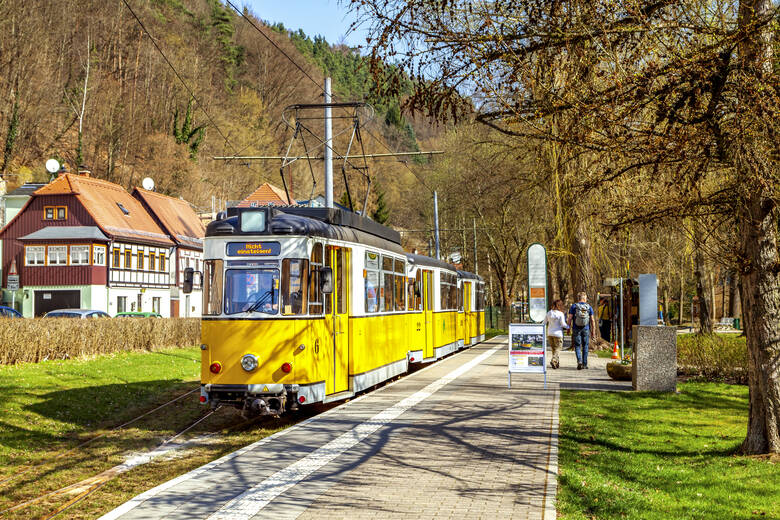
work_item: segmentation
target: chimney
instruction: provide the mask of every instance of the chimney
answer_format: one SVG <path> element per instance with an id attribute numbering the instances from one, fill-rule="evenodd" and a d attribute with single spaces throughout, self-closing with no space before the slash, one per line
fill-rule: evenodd
<path id="1" fill-rule="evenodd" d="M 90 177 L 91 171 L 88 166 L 82 164 L 78 166 L 77 172 L 79 176 L 81 176 Z"/>

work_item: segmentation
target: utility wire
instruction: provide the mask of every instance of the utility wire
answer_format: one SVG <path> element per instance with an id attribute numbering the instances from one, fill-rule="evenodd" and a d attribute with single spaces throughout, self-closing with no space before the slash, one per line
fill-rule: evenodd
<path id="1" fill-rule="evenodd" d="M 270 43 L 310 80 L 324 93 L 325 91 L 324 86 L 320 85 L 317 81 L 290 56 L 255 24 L 253 20 L 246 16 L 243 11 L 238 9 L 232 1 L 226 0 L 226 3 L 229 5 L 238 13 Z"/>
<path id="2" fill-rule="evenodd" d="M 144 24 L 129 4 L 127 0 L 122 0 L 124 4 L 149 38 L 156 49 L 181 83 L 198 106 L 225 142 L 233 151 L 234 155 L 238 155 L 238 151 L 225 135 L 213 119 L 200 101 L 159 46 Z M 249 169 L 254 173 L 259 173 L 250 167 L 245 165 Z"/>
<path id="3" fill-rule="evenodd" d="M 325 88 L 319 83 L 305 70 L 282 49 L 263 31 L 248 17 L 231 2 L 231 0 L 226 0 L 226 3 L 232 7 L 237 12 L 269 42 L 311 81 L 325 94 Z M 414 176 L 420 183 L 430 191 L 433 192 L 434 190 L 428 186 L 410 166 L 405 161 L 400 161 Z M 375 135 L 366 128 L 365 130 L 370 135 L 390 152 L 394 154 L 394 151 Z"/>

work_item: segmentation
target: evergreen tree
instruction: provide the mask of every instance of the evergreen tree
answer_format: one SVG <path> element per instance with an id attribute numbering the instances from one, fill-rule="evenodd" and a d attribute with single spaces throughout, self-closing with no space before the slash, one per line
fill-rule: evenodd
<path id="1" fill-rule="evenodd" d="M 187 144 L 190 151 L 190 157 L 193 161 L 197 160 L 197 154 L 199 147 L 205 136 L 205 124 L 192 128 L 192 109 L 193 99 L 191 98 L 188 102 L 184 120 L 180 129 L 179 126 L 179 112 L 178 107 L 175 109 L 173 122 L 172 133 L 177 144 Z"/>
<path id="2" fill-rule="evenodd" d="M 385 193 L 378 184 L 376 190 L 376 207 L 375 211 L 371 213 L 371 218 L 375 221 L 380 224 L 385 224 L 389 219 L 389 209 L 385 201 Z"/>

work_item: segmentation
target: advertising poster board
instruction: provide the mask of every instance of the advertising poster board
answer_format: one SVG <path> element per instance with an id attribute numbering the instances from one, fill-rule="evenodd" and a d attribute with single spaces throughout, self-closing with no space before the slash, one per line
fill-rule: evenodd
<path id="1" fill-rule="evenodd" d="M 546 350 L 546 333 L 544 324 L 529 323 L 525 324 L 509 324 L 508 367 L 508 385 L 511 389 L 511 379 L 512 373 L 544 373 L 544 387 L 546 388 L 547 359 Z"/>
<path id="2" fill-rule="evenodd" d="M 532 322 L 540 323 L 543 322 L 548 309 L 547 300 L 547 275 L 546 250 L 542 244 L 534 243 L 528 247 L 527 251 L 529 300 L 529 316 Z"/>

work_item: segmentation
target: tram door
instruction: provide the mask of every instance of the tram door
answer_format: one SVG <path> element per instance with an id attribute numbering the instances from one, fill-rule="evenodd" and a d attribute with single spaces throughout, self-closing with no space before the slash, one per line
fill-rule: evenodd
<path id="1" fill-rule="evenodd" d="M 428 358 L 433 357 L 434 353 L 433 336 L 433 298 L 432 281 L 433 275 L 432 271 L 423 270 L 423 309 L 425 329 L 425 341 L 424 358 Z"/>
<path id="2" fill-rule="evenodd" d="M 464 344 L 467 345 L 471 344 L 472 333 L 471 326 L 471 314 L 472 310 L 471 305 L 472 300 L 471 297 L 472 282 L 464 282 L 464 291 L 463 295 L 464 301 L 464 329 L 465 333 Z"/>
<path id="3" fill-rule="evenodd" d="M 326 259 L 326 265 L 332 267 L 334 284 L 333 293 L 326 297 L 326 307 L 325 311 L 326 327 L 333 337 L 332 368 L 332 374 L 326 382 L 326 393 L 336 393 L 348 390 L 349 329 L 348 324 L 349 292 L 349 282 L 348 278 L 350 255 L 350 249 L 335 247 L 328 247 L 328 253 Z"/>

